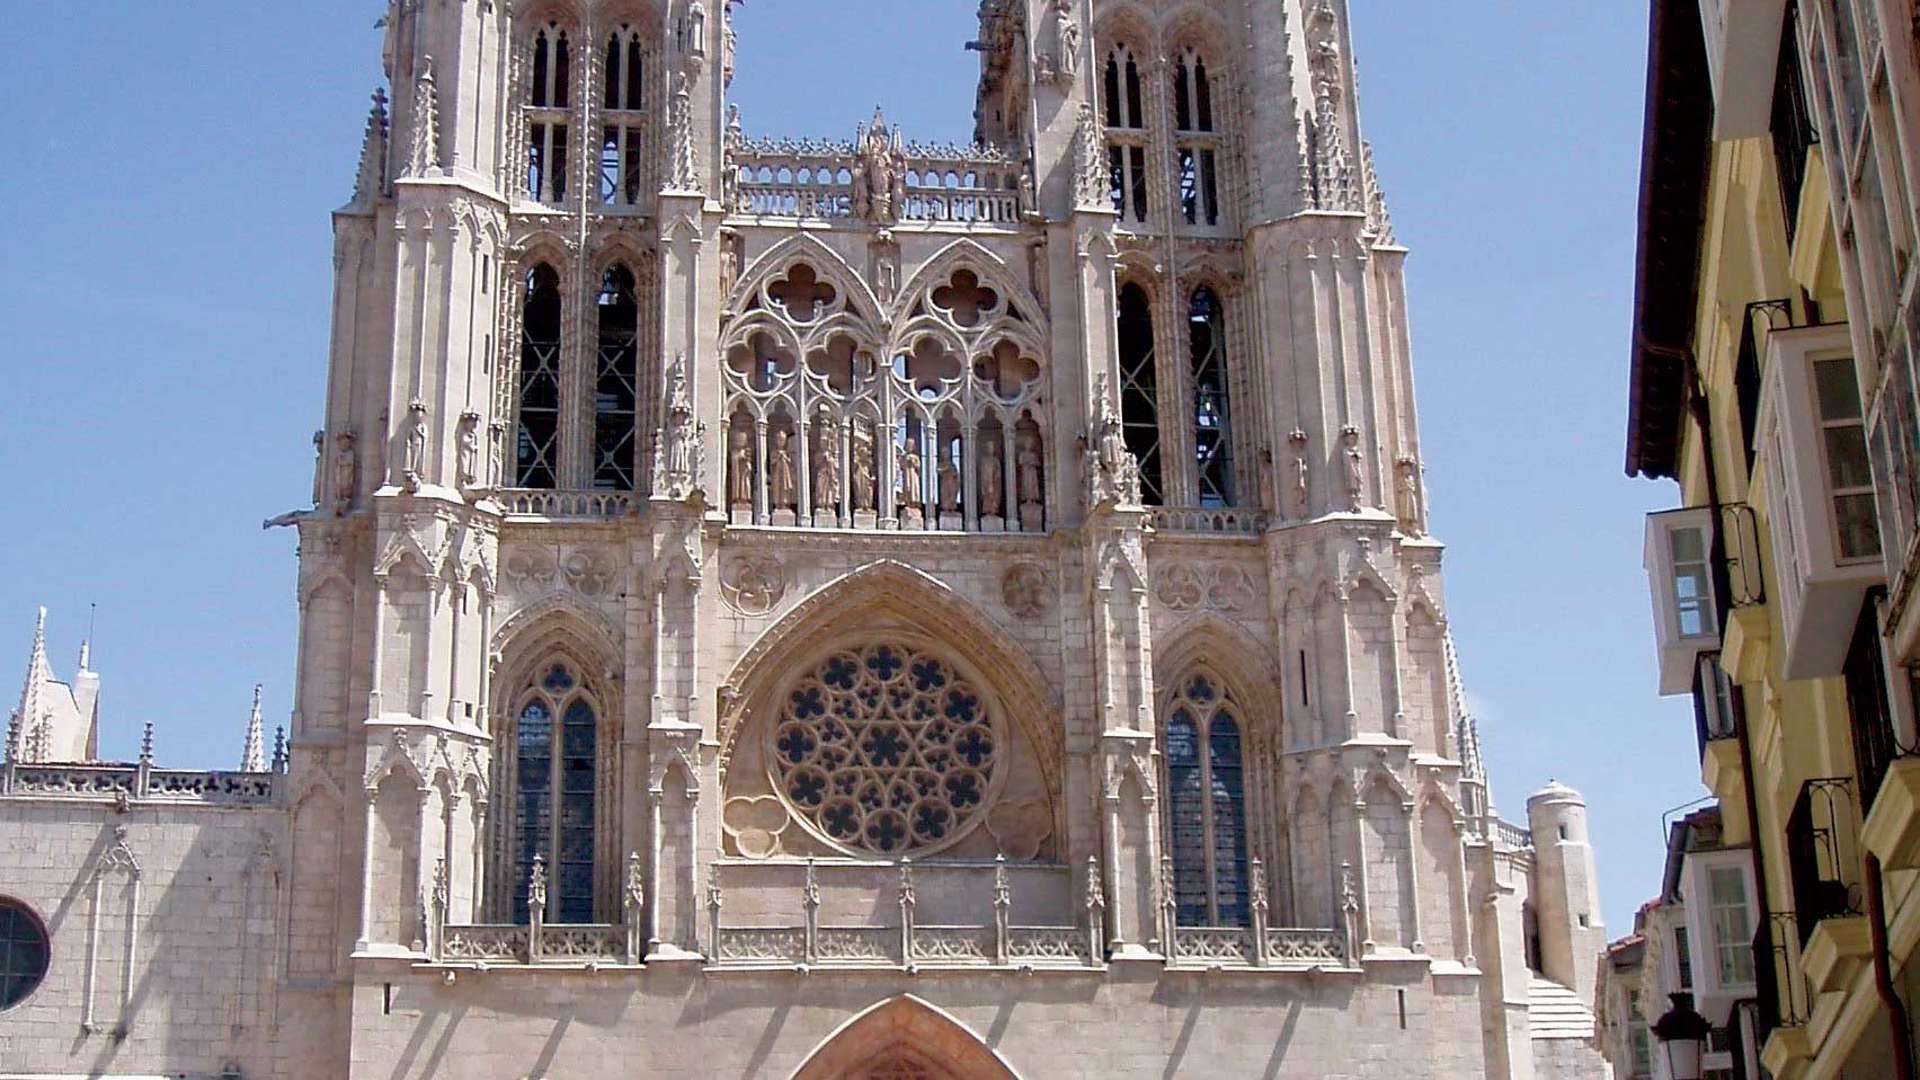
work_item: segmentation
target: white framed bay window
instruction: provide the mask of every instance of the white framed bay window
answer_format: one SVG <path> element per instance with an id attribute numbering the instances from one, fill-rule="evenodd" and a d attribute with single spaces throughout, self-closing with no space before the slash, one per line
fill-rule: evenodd
<path id="1" fill-rule="evenodd" d="M 1660 662 L 1660 692 L 1666 696 L 1692 692 L 1696 661 L 1701 654 L 1720 650 L 1721 626 L 1711 558 L 1714 523 L 1711 512 L 1704 507 L 1649 514 L 1644 555 L 1655 621 L 1656 640 Z"/>
<path id="2" fill-rule="evenodd" d="M 1885 579 L 1862 401 L 1847 327 L 1841 324 L 1771 332 L 1757 428 L 1764 492 L 1784 633 L 1785 673 L 1789 679 L 1839 675 L 1866 590 Z"/>

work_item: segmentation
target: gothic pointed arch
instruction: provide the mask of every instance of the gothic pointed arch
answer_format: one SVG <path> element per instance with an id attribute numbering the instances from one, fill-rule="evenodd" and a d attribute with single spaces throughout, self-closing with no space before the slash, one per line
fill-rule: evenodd
<path id="1" fill-rule="evenodd" d="M 913 316 L 915 304 L 922 302 L 921 294 L 947 282 L 955 271 L 968 270 L 979 276 L 980 284 L 998 291 L 1006 298 L 1008 311 L 1017 319 L 1032 324 L 1037 339 L 1046 340 L 1046 325 L 1041 304 L 1016 271 L 1000 256 L 971 238 L 960 238 L 951 242 L 928 258 L 899 291 L 890 313 L 896 324 Z"/>
<path id="2" fill-rule="evenodd" d="M 871 326 L 878 323 L 886 307 L 873 292 L 862 274 L 826 243 L 811 234 L 801 233 L 774 245 L 757 257 L 743 271 L 726 309 L 737 312 L 747 312 L 749 301 L 797 264 L 806 264 L 824 281 L 842 290 L 841 295 L 851 312 Z"/>
<path id="3" fill-rule="evenodd" d="M 791 1076 L 794 1080 L 876 1080 L 905 1077 L 928 1080 L 1019 1080 L 1019 1074 L 977 1035 L 950 1014 L 912 995 L 903 995 L 875 1005 L 847 1021 L 826 1038 Z"/>
<path id="4" fill-rule="evenodd" d="M 739 854 L 757 858 L 802 854 L 882 856 L 943 851 L 966 857 L 1056 858 L 1066 822 L 1060 798 L 1064 729 L 1048 683 L 1030 656 L 984 613 L 932 576 L 898 562 L 882 560 L 824 586 L 799 604 L 747 651 L 722 691 L 721 766 L 727 820 L 755 820 L 751 845 L 728 833 Z M 759 820 L 775 804 L 783 811 L 779 823 Z"/>

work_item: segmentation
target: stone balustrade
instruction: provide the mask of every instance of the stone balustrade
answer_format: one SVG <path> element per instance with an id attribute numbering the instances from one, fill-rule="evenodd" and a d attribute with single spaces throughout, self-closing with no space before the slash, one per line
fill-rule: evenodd
<path id="1" fill-rule="evenodd" d="M 509 518 L 557 521 L 614 520 L 635 514 L 637 507 L 636 495 L 625 492 L 545 490 L 541 489 L 505 489 L 496 493 L 494 497 Z"/>
<path id="2" fill-rule="evenodd" d="M 1494 819 L 1492 823 L 1492 838 L 1497 847 L 1519 851 L 1530 850 L 1533 846 L 1533 837 L 1531 831 L 1522 827 L 1500 819 Z"/>
<path id="3" fill-rule="evenodd" d="M 279 769 L 263 773 L 153 769 L 150 765 L 44 764 L 9 763 L 0 769 L 0 793 L 8 796 L 103 801 L 125 800 L 158 803 L 218 806 L 267 806 L 275 803 L 284 773 Z"/>
<path id="4" fill-rule="evenodd" d="M 860 166 L 855 142 L 833 140 L 740 138 L 731 147 L 730 158 L 735 180 L 731 210 L 740 217 L 821 221 L 851 221 L 864 218 L 863 208 L 856 205 L 855 170 Z M 991 148 L 907 142 L 901 145 L 898 165 L 904 170 L 901 205 L 895 209 L 898 222 L 951 227 L 1017 227 L 1029 207 L 1020 180 L 1024 165 Z"/>
<path id="5" fill-rule="evenodd" d="M 1256 536 L 1266 532 L 1271 519 L 1265 511 L 1231 508 L 1156 507 L 1149 511 L 1149 523 L 1156 532 L 1233 536 Z"/>

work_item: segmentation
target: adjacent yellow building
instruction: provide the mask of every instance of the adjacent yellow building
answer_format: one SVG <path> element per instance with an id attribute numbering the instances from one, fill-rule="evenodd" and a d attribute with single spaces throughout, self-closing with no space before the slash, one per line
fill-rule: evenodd
<path id="1" fill-rule="evenodd" d="M 1628 472 L 1678 482 L 1676 508 L 1648 518 L 1646 551 L 1663 693 L 1694 696 L 1704 778 L 1721 811 L 1711 845 L 1676 827 L 1664 895 L 1642 918 L 1643 950 L 1616 951 L 1601 963 L 1602 980 L 1631 980 L 1655 1014 L 1680 990 L 1713 1026 L 1703 1071 L 1733 1077 L 1913 1076 L 1911 998 L 1919 984 L 1907 961 L 1920 934 L 1920 763 L 1903 758 L 1912 730 L 1909 678 L 1889 679 L 1916 650 L 1890 649 L 1882 628 L 1898 625 L 1906 586 L 1888 593 L 1889 564 L 1902 581 L 1912 503 L 1895 505 L 1913 475 L 1912 400 L 1904 335 L 1889 335 L 1889 307 L 1913 312 L 1911 183 L 1915 19 L 1908 0 L 1653 0 L 1628 439 Z M 1642 1062 L 1615 1038 L 1617 1075 L 1676 1076 L 1659 1047 Z"/>

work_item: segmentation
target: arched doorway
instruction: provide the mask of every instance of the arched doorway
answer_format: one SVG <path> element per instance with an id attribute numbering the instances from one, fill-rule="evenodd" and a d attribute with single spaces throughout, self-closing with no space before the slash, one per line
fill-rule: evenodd
<path id="1" fill-rule="evenodd" d="M 793 1080 L 1018 1080 L 1018 1076 L 985 1043 L 951 1016 L 912 996 L 905 995 L 874 1006 L 843 1025 L 823 1042 L 793 1075 Z"/>

